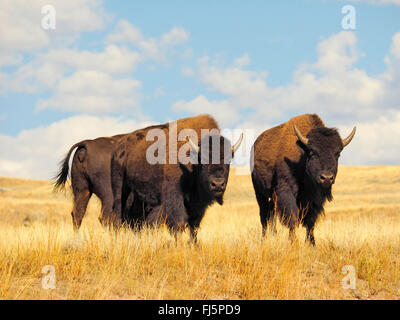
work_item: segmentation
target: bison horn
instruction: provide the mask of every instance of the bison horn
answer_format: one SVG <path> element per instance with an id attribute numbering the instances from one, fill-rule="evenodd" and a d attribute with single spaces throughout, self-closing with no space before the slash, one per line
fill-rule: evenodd
<path id="1" fill-rule="evenodd" d="M 354 127 L 352 131 L 348 137 L 342 140 L 343 146 L 344 147 L 346 147 L 352 140 L 356 132 L 356 127 Z"/>
<path id="2" fill-rule="evenodd" d="M 232 148 L 232 153 L 236 153 L 235 152 L 239 147 L 241 144 L 243 140 L 243 132 L 242 132 L 238 140 Z"/>
<path id="3" fill-rule="evenodd" d="M 192 149 L 193 150 L 198 153 L 199 153 L 200 149 L 201 148 L 197 145 L 199 144 L 194 143 L 191 138 L 189 138 L 189 142 L 190 146 Z"/>
<path id="4" fill-rule="evenodd" d="M 297 128 L 295 124 L 294 126 L 294 130 L 299 140 L 305 145 L 307 145 L 309 141 L 309 139 L 303 136 Z"/>

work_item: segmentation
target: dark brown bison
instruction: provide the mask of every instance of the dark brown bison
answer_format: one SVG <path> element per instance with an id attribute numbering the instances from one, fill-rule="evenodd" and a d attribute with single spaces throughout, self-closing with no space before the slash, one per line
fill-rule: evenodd
<path id="1" fill-rule="evenodd" d="M 256 140 L 253 146 L 251 158 L 252 170 L 252 180 L 257 200 L 260 210 L 260 217 L 264 236 L 268 223 L 275 232 L 275 212 L 278 212 L 282 222 L 288 226 L 290 237 L 294 241 L 294 230 L 300 221 L 306 229 L 307 239 L 311 244 L 315 245 L 314 234 L 314 226 L 317 219 L 324 210 L 323 206 L 326 200 L 331 201 L 332 197 L 331 189 L 336 177 L 339 157 L 342 149 L 350 143 L 354 136 L 356 127 L 346 139 L 342 140 L 336 129 L 326 127 L 321 119 L 316 115 L 305 114 L 291 119 L 287 122 L 263 132 Z"/>
<path id="2" fill-rule="evenodd" d="M 132 147 L 128 137 L 120 141 L 119 148 L 115 150 L 112 159 L 112 185 L 114 197 L 114 214 L 121 217 L 121 221 L 129 223 L 132 227 L 140 227 L 144 223 L 154 226 L 164 222 L 173 232 L 183 230 L 186 226 L 190 227 L 192 240 L 196 241 L 197 230 L 207 207 L 215 201 L 222 204 L 229 172 L 229 167 L 234 151 L 239 145 L 231 147 L 230 142 L 219 134 L 219 128 L 217 122 L 207 114 L 195 117 L 177 120 L 175 129 L 171 129 L 171 125 L 167 124 L 153 127 L 161 135 L 166 135 L 165 144 L 161 144 L 155 155 L 163 154 L 167 161 L 163 163 L 151 163 L 148 158 L 149 152 L 154 145 L 154 141 L 143 138 Z M 219 149 L 210 160 L 210 164 L 205 163 L 206 155 L 210 153 L 212 147 L 218 145 Z M 125 206 L 126 198 L 133 191 L 134 204 L 128 211 Z M 192 134 L 181 136 L 174 146 L 173 130 L 179 138 L 184 129 L 192 129 Z M 193 157 L 186 163 L 181 163 L 179 154 L 186 154 L 191 151 Z M 122 216 L 122 212 L 128 212 L 128 216 Z M 204 135 L 204 130 L 208 130 L 208 134 Z"/>
<path id="3" fill-rule="evenodd" d="M 69 175 L 69 160 L 73 151 L 77 149 L 73 158 L 71 168 L 71 184 L 74 197 L 74 201 L 72 213 L 73 227 L 76 232 L 80 227 L 89 201 L 93 193 L 100 198 L 102 205 L 101 216 L 98 218 L 103 225 L 107 225 L 110 221 L 112 211 L 113 197 L 111 186 L 111 182 L 110 165 L 112 152 L 117 145 L 117 142 L 125 135 L 118 135 L 111 137 L 103 137 L 92 140 L 87 140 L 79 142 L 72 146 L 64 160 L 61 163 L 61 167 L 59 172 L 55 179 L 54 190 L 64 188 Z"/>
<path id="4" fill-rule="evenodd" d="M 116 227 L 118 227 L 118 222 L 127 222 L 132 223 L 142 217 L 141 211 L 143 211 L 144 206 L 154 206 L 158 204 L 161 192 L 159 188 L 153 188 L 151 184 L 155 181 L 162 181 L 164 174 L 164 166 L 161 164 L 151 164 L 146 158 L 146 153 L 153 143 L 153 142 L 146 139 L 148 131 L 156 132 L 162 132 L 166 138 L 164 149 L 160 150 L 160 154 L 164 153 L 164 157 L 169 160 L 169 149 L 170 139 L 169 130 L 173 123 L 168 123 L 145 128 L 129 134 L 120 141 L 112 156 L 111 165 L 111 179 L 114 198 L 114 202 L 113 211 L 116 218 Z M 211 116 L 204 115 L 176 120 L 175 136 L 184 129 L 193 129 L 198 137 L 192 137 L 196 139 L 201 136 L 201 129 L 214 130 L 216 133 L 220 131 L 218 124 Z M 126 208 L 126 201 L 129 195 L 133 193 L 133 187 L 135 187 L 135 199 L 140 199 L 144 202 L 140 205 L 142 210 L 134 210 L 133 208 Z M 183 141 L 176 141 L 176 149 L 180 148 L 185 144 L 187 139 Z M 135 201 L 135 207 L 139 206 L 139 201 Z M 130 210 L 129 216 L 123 214 Z M 173 141 L 174 135 L 170 134 Z"/>

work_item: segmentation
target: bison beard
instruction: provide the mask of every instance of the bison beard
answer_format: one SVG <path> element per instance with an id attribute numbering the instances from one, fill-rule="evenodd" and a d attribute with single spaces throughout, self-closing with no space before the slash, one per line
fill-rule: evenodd
<path id="1" fill-rule="evenodd" d="M 307 234 L 306 239 L 315 246 L 314 231 L 314 226 L 320 214 L 324 212 L 324 204 L 326 200 L 331 201 L 332 197 L 331 188 L 337 173 L 338 159 L 343 148 L 350 143 L 355 133 L 355 127 L 347 139 L 341 139 L 336 129 L 326 128 L 322 120 L 316 115 L 305 114 L 291 119 L 285 123 L 265 131 L 259 136 L 253 145 L 251 159 L 252 181 L 260 211 L 260 218 L 264 235 L 269 224 L 275 233 L 275 213 L 278 212 L 282 222 L 288 226 L 290 238 L 294 241 L 294 230 L 300 221 L 306 229 Z"/>

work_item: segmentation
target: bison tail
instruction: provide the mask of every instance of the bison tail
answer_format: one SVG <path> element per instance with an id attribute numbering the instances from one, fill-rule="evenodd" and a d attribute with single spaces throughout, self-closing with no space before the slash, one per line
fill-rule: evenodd
<path id="1" fill-rule="evenodd" d="M 54 182 L 53 191 L 63 190 L 65 187 L 66 182 L 68 178 L 69 172 L 69 160 L 73 151 L 77 148 L 84 147 L 85 147 L 85 142 L 87 141 L 82 141 L 72 146 L 65 158 L 60 162 L 60 170 L 56 176 L 52 179 Z"/>

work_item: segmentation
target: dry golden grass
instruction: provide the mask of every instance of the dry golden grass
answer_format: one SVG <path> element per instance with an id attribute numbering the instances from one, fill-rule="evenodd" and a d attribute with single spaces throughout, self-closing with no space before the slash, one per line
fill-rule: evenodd
<path id="1" fill-rule="evenodd" d="M 0 298 L 7 299 L 396 299 L 400 298 L 400 166 L 353 167 L 341 166 L 334 189 L 335 201 L 326 205 L 326 214 L 319 222 L 316 229 L 317 246 L 313 248 L 304 242 L 304 228 L 297 229 L 298 243 L 289 243 L 287 229 L 278 224 L 278 235 L 269 234 L 262 242 L 258 210 L 249 176 L 231 174 L 224 206 L 213 205 L 207 212 L 200 229 L 198 246 L 189 245 L 187 232 L 176 242 L 165 229 L 142 231 L 139 235 L 125 229 L 117 235 L 103 229 L 98 222 L 99 204 L 97 199 L 91 201 L 79 237 L 73 234 L 70 212 L 72 206 L 70 193 L 52 193 L 50 182 L 0 178 L 0 188 L 6 188 L 6 192 L 0 190 Z M 41 287 L 42 269 L 46 265 L 53 265 L 56 271 L 56 290 L 46 290 Z M 357 277 L 355 290 L 342 289 L 342 268 L 345 264 L 354 266 Z"/>

